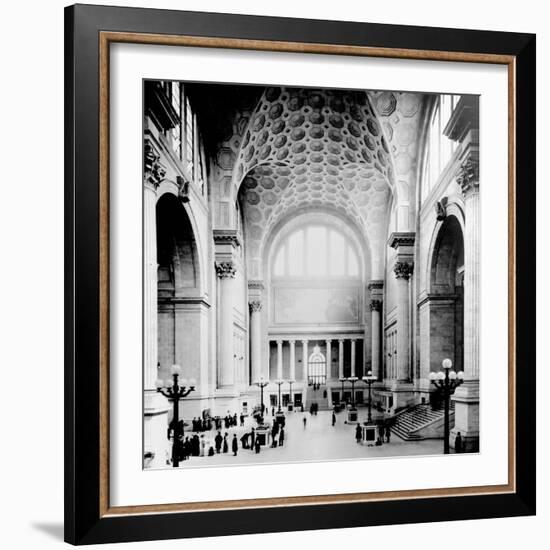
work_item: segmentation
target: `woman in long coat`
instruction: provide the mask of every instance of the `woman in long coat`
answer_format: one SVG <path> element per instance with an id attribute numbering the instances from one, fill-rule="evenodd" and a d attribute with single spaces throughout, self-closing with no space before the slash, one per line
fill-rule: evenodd
<path id="1" fill-rule="evenodd" d="M 359 424 L 357 424 L 356 431 L 356 439 L 357 443 L 360 443 L 362 439 L 362 432 L 361 425 Z"/>

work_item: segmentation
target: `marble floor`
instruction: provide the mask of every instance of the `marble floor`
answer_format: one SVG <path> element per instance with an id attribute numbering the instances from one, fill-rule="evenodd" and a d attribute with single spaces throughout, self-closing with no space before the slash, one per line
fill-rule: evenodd
<path id="1" fill-rule="evenodd" d="M 253 419 L 247 417 L 244 427 L 221 429 L 222 436 L 228 432 L 229 452 L 201 457 L 192 457 L 180 463 L 181 468 L 247 464 L 303 462 L 329 460 L 443 454 L 443 440 L 431 440 L 407 442 L 392 433 L 390 443 L 385 443 L 381 446 L 369 446 L 364 443 L 358 444 L 355 439 L 355 425 L 345 423 L 347 413 L 341 412 L 336 415 L 336 425 L 331 426 L 331 411 L 319 411 L 318 415 L 298 412 L 286 412 L 285 439 L 284 446 L 274 448 L 262 447 L 259 455 L 249 449 L 243 449 L 239 439 L 245 431 L 249 432 L 256 423 Z M 202 432 L 206 441 L 206 451 L 212 444 L 214 448 L 215 429 L 208 432 Z M 235 432 L 239 441 L 239 449 L 236 457 L 231 451 L 231 441 Z M 366 409 L 359 409 L 359 420 L 366 420 Z M 272 415 L 266 415 L 266 423 L 272 424 L 273 419 Z M 305 428 L 303 422 L 304 416 L 306 420 Z M 186 432 L 186 436 L 192 433 Z"/>

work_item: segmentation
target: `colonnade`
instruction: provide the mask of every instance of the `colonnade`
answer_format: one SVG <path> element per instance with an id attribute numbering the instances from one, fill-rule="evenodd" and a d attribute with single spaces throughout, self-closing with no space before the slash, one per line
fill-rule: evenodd
<path id="1" fill-rule="evenodd" d="M 315 336 L 308 338 L 296 338 L 284 339 L 271 337 L 269 342 L 276 342 L 277 346 L 276 367 L 276 379 L 282 380 L 284 378 L 283 373 L 283 346 L 289 345 L 289 380 L 296 380 L 296 357 L 301 355 L 302 372 L 301 373 L 301 380 L 307 383 L 308 379 L 308 368 L 309 358 L 314 349 L 309 345 L 313 342 L 324 341 L 324 347 L 320 351 L 326 356 L 326 372 L 327 380 L 332 379 L 344 378 L 344 349 L 346 345 L 349 346 L 351 356 L 350 361 L 350 376 L 356 376 L 358 371 L 357 344 L 357 340 L 362 340 L 363 338 L 359 336 L 346 336 L 323 339 Z M 332 354 L 333 346 L 337 346 L 338 352 L 338 377 L 331 377 Z M 300 346 L 298 351 L 296 345 Z"/>

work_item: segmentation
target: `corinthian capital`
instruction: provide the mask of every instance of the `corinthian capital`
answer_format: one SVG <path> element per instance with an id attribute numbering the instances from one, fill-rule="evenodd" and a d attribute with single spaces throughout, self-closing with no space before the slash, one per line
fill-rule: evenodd
<path id="1" fill-rule="evenodd" d="M 216 264 L 216 268 L 217 276 L 221 279 L 234 278 L 236 274 L 236 269 L 233 262 L 222 262 Z"/>
<path id="2" fill-rule="evenodd" d="M 262 309 L 262 302 L 258 300 L 254 300 L 249 302 L 249 308 L 251 313 L 258 312 L 260 312 Z"/>
<path id="3" fill-rule="evenodd" d="M 463 193 L 465 196 L 479 188 L 479 163 L 478 159 L 471 156 L 469 156 L 460 167 L 456 179 L 461 188 Z"/>
<path id="4" fill-rule="evenodd" d="M 413 272 L 413 264 L 407 262 L 399 261 L 394 264 L 394 272 L 397 279 L 403 279 L 408 280 Z"/>
<path id="5" fill-rule="evenodd" d="M 373 299 L 370 302 L 370 310 L 373 311 L 378 311 L 378 312 L 382 310 L 382 302 L 381 300 Z"/>

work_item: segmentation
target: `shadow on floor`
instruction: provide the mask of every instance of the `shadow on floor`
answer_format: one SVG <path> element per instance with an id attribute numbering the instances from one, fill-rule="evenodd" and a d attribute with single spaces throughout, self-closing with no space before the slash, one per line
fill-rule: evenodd
<path id="1" fill-rule="evenodd" d="M 64 528 L 63 523 L 56 523 L 39 522 L 31 524 L 32 528 L 45 534 L 56 540 L 60 541 L 64 541 Z"/>

